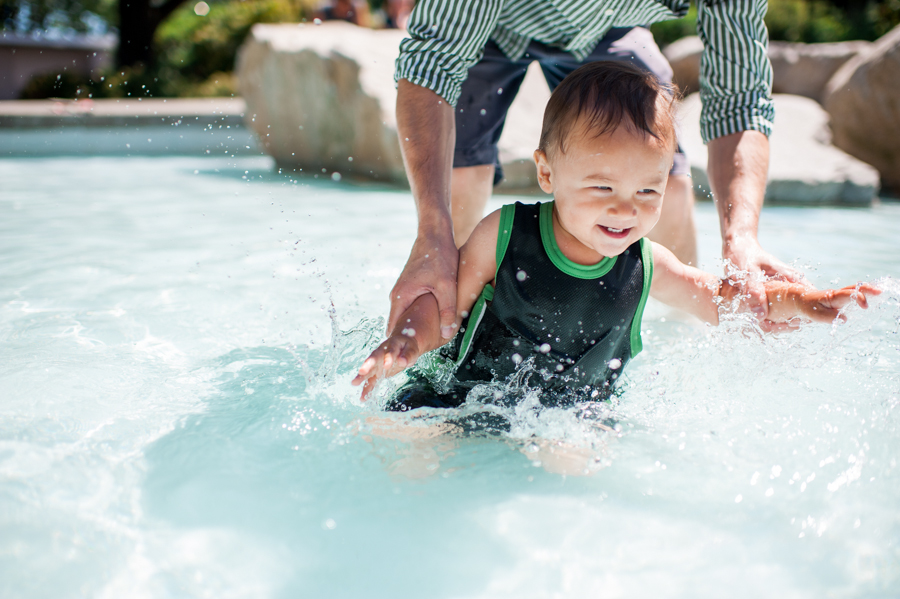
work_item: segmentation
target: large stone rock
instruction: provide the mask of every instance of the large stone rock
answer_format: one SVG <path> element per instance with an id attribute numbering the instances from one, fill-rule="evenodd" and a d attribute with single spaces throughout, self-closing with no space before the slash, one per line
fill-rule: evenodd
<path id="1" fill-rule="evenodd" d="M 239 53 L 236 68 L 240 92 L 247 103 L 247 123 L 258 135 L 263 149 L 275 158 L 280 167 L 302 169 L 306 172 L 326 171 L 405 184 L 406 180 L 398 141 L 395 115 L 396 91 L 393 79 L 394 64 L 404 32 L 395 30 L 372 30 L 341 22 L 327 22 L 320 25 L 255 25 Z M 516 100 L 511 107 L 499 145 L 506 178 L 504 188 L 534 187 L 536 178 L 531 156 L 538 143 L 543 110 L 550 93 L 538 67 L 530 70 Z"/>
<path id="2" fill-rule="evenodd" d="M 703 41 L 697 36 L 687 36 L 670 44 L 663 49 L 663 53 L 673 69 L 673 80 L 684 96 L 699 91 L 700 62 L 703 49 Z"/>
<path id="3" fill-rule="evenodd" d="M 774 98 L 776 114 L 775 129 L 770 139 L 770 160 L 766 201 L 771 203 L 813 205 L 841 204 L 848 205 L 865 205 L 871 203 L 877 193 L 879 185 L 878 172 L 871 166 L 847 154 L 831 145 L 826 113 L 816 101 L 799 96 L 776 94 Z M 684 100 L 679 108 L 680 140 L 689 157 L 695 184 L 699 187 L 697 197 L 709 196 L 710 190 L 706 169 L 707 163 L 707 147 L 702 144 L 699 125 L 701 105 L 698 94 L 693 94 Z"/>
<path id="4" fill-rule="evenodd" d="M 778 42 L 770 42 L 768 53 L 773 69 L 773 92 L 803 96 L 822 101 L 826 85 L 829 80 L 842 65 L 870 47 L 872 43 L 861 41 L 813 44 Z M 662 50 L 674 70 L 674 81 L 686 96 L 699 90 L 700 63 L 703 47 L 701 39 L 696 36 L 688 36 L 670 44 Z"/>
<path id="5" fill-rule="evenodd" d="M 900 25 L 872 44 L 870 50 L 849 61 L 841 67 L 828 84 L 826 92 L 825 107 L 829 114 L 834 144 L 856 157 L 876 167 L 881 174 L 883 186 L 894 193 L 900 193 Z"/>
<path id="6" fill-rule="evenodd" d="M 322 169 L 392 181 L 404 181 L 405 177 L 396 131 L 394 108 L 396 96 L 393 81 L 394 63 L 404 32 L 393 30 L 370 30 L 339 21 L 323 24 L 255 25 L 239 53 L 236 68 L 239 90 L 247 103 L 247 124 L 258 134 L 263 149 L 275 158 L 279 166 L 309 171 Z"/>
<path id="7" fill-rule="evenodd" d="M 821 102 L 828 82 L 837 70 L 845 63 L 870 47 L 872 43 L 863 41 L 811 44 L 783 42 L 770 42 L 768 53 L 773 69 L 773 92 L 804 96 Z"/>

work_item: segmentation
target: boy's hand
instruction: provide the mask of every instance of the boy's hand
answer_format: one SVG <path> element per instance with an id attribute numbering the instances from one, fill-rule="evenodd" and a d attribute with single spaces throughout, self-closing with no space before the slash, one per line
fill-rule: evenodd
<path id="1" fill-rule="evenodd" d="M 882 291 L 870 284 L 861 284 L 836 290 L 819 290 L 801 285 L 778 281 L 769 281 L 765 283 L 768 306 L 768 321 L 774 323 L 782 323 L 798 316 L 807 318 L 815 322 L 829 323 L 837 318 L 845 322 L 847 317 L 839 313 L 840 309 L 855 300 L 858 305 L 864 309 L 868 307 L 866 294 L 877 295 Z"/>
<path id="2" fill-rule="evenodd" d="M 421 353 L 414 332 L 410 334 L 394 334 L 381 344 L 364 362 L 360 368 L 357 375 L 352 381 L 352 385 L 357 386 L 364 383 L 361 400 L 365 400 L 380 379 L 393 376 L 415 362 Z"/>

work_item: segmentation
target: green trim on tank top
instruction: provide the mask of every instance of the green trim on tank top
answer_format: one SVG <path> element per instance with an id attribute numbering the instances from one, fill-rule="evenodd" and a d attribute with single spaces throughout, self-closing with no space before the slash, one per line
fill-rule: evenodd
<path id="1" fill-rule="evenodd" d="M 507 250 L 511 237 L 515 214 L 515 204 L 511 204 L 502 206 L 500 216 L 496 249 L 496 259 L 495 280 L 501 264 Z"/>
<path id="2" fill-rule="evenodd" d="M 632 322 L 630 339 L 631 351 L 631 357 L 634 358 L 642 349 L 642 340 L 641 336 L 642 316 L 649 294 L 652 281 L 653 269 L 653 259 L 652 244 L 647 238 L 641 238 L 640 241 L 643 272 L 643 287 L 640 300 Z"/>
<path id="3" fill-rule="evenodd" d="M 460 366 L 471 348 L 472 339 L 482 319 L 487 308 L 487 303 L 493 300 L 494 292 L 494 287 L 490 284 L 486 284 L 472 308 L 467 325 L 466 330 L 462 332 L 463 336 L 460 346 L 459 354 L 456 360 L 456 365 Z"/>
<path id="4" fill-rule="evenodd" d="M 553 221 L 552 217 L 554 201 L 541 203 L 539 221 L 541 238 L 543 246 L 552 263 L 561 271 L 566 274 L 581 279 L 594 279 L 606 275 L 615 265 L 617 257 L 605 257 L 598 263 L 591 265 L 583 265 L 576 263 L 565 256 L 560 249 L 556 240 L 553 230 Z"/>

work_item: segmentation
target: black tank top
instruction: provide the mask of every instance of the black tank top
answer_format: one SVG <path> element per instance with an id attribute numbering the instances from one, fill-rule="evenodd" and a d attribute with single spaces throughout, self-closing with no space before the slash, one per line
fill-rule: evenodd
<path id="1" fill-rule="evenodd" d="M 606 258 L 596 265 L 578 265 L 564 256 L 556 243 L 552 220 L 553 202 L 529 205 L 518 203 L 502 207 L 498 236 L 495 286 L 487 285 L 455 339 L 442 353 L 456 363 L 456 378 L 463 383 L 484 382 L 507 378 L 523 364 L 529 364 L 539 375 L 530 381 L 554 390 L 608 394 L 612 384 L 628 361 L 641 350 L 640 325 L 652 275 L 652 253 L 649 241 L 641 238 L 618 256 Z"/>

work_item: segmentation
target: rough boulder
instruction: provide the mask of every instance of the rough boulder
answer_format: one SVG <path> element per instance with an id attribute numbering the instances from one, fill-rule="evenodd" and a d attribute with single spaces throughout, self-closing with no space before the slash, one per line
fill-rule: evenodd
<path id="1" fill-rule="evenodd" d="M 821 102 L 828 81 L 842 65 L 870 48 L 871 43 L 862 41 L 812 44 L 781 42 L 770 42 L 768 53 L 773 69 L 773 92 L 805 96 Z M 698 36 L 687 36 L 665 47 L 663 52 L 673 68 L 674 81 L 685 96 L 699 90 L 700 62 L 704 44 Z"/>
<path id="2" fill-rule="evenodd" d="M 872 43 L 863 41 L 811 44 L 783 42 L 770 42 L 768 54 L 773 68 L 773 92 L 778 93 L 804 96 L 822 102 L 827 82 L 842 65 L 870 47 Z"/>
<path id="3" fill-rule="evenodd" d="M 770 203 L 812 205 L 867 205 L 875 198 L 879 187 L 879 173 L 872 167 L 834 147 L 830 144 L 826 113 L 816 101 L 799 96 L 776 94 L 774 98 L 776 114 L 775 129 L 770 139 L 770 161 L 766 199 Z M 700 103 L 699 94 L 693 94 L 684 100 L 679 110 L 680 140 L 690 160 L 692 173 L 700 198 L 709 194 L 709 185 L 706 171 L 707 149 L 702 142 L 699 129 Z"/>
<path id="4" fill-rule="evenodd" d="M 341 22 L 328 22 L 321 24 L 255 25 L 239 53 L 236 68 L 240 92 L 247 103 L 246 121 L 259 137 L 262 147 L 283 168 L 301 169 L 305 172 L 332 172 L 405 184 L 406 180 L 398 139 L 395 114 L 396 92 L 393 75 L 400 42 L 406 34 L 397 30 L 372 30 Z M 510 111 L 500 142 L 500 156 L 506 175 L 504 186 L 512 188 L 531 187 L 537 182 L 531 157 L 538 141 L 543 110 L 550 93 L 538 70 L 531 69 Z"/>
<path id="5" fill-rule="evenodd" d="M 900 25 L 873 43 L 871 49 L 844 64 L 829 82 L 826 92 L 825 105 L 829 115 L 834 144 L 852 155 L 873 165 L 881 174 L 883 185 L 892 192 L 900 195 Z"/>

